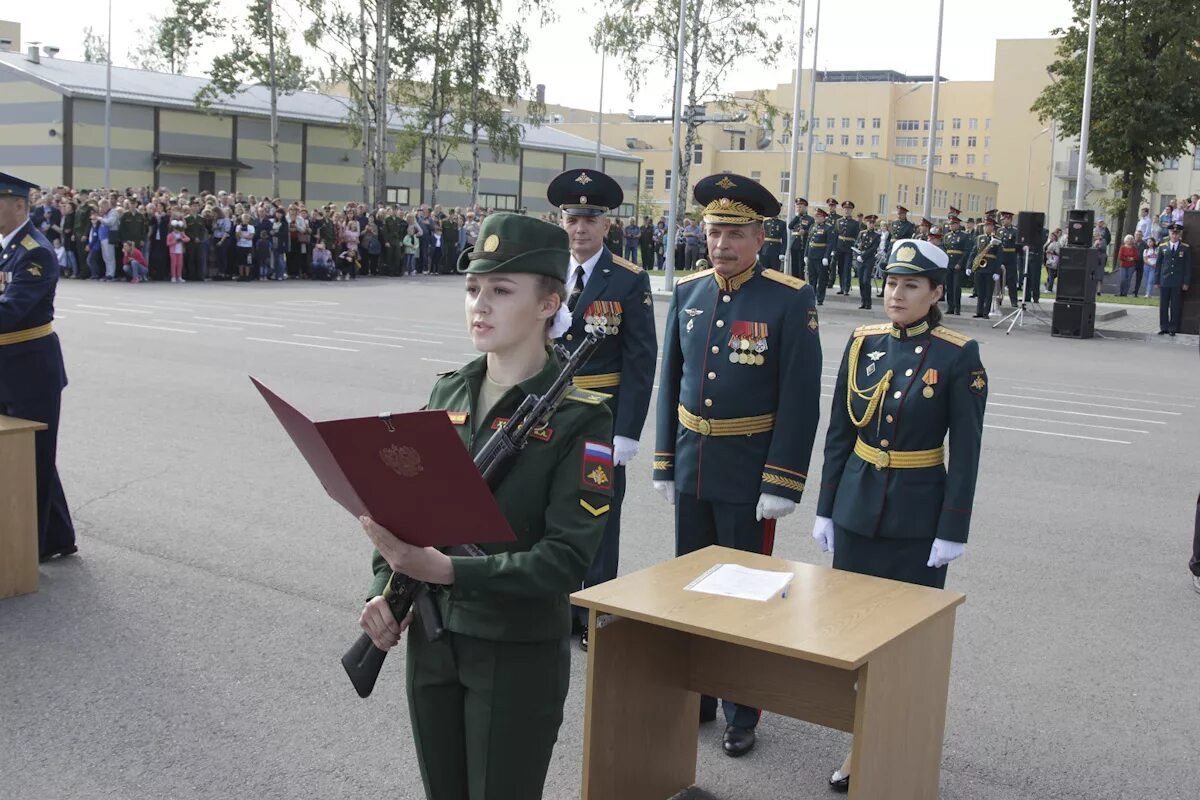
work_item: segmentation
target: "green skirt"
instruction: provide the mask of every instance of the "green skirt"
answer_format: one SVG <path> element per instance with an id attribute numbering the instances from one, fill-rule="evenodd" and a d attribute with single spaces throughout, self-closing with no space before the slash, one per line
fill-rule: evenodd
<path id="1" fill-rule="evenodd" d="M 835 534 L 833 568 L 941 589 L 944 588 L 948 567 L 934 568 L 926 566 L 934 538 L 895 539 L 891 538 L 864 537 L 835 524 Z"/>

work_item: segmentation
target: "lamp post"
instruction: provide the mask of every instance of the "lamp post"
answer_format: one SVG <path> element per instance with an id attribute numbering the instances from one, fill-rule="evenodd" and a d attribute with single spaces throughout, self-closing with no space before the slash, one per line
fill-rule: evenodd
<path id="1" fill-rule="evenodd" d="M 602 151 L 603 100 L 605 73 L 606 51 L 607 49 L 606 44 L 602 38 L 601 43 L 601 62 L 600 73 L 599 102 L 597 118 L 597 132 L 595 162 L 594 169 L 597 171 L 603 171 Z"/>
<path id="2" fill-rule="evenodd" d="M 1044 128 L 1030 140 L 1028 151 L 1024 201 L 1023 208 L 1028 208 L 1029 204 L 1029 197 L 1030 175 L 1033 145 L 1041 136 L 1047 134 L 1051 128 Z"/>
<path id="3" fill-rule="evenodd" d="M 790 169 L 788 203 L 784 208 L 785 218 L 792 213 L 798 193 L 797 171 L 799 158 L 798 150 L 799 146 L 801 90 L 801 83 L 805 27 L 804 22 L 805 18 L 806 0 L 801 0 L 801 8 L 798 41 L 798 47 L 794 87 L 789 169 Z M 796 233 L 788 225 L 784 253 L 785 263 L 790 264 L 791 245 Z M 815 74 L 811 77 L 815 80 Z"/>
<path id="4" fill-rule="evenodd" d="M 886 192 L 885 193 L 885 208 L 881 211 L 886 221 L 887 215 L 891 206 L 891 196 L 890 189 L 892 184 L 893 174 L 893 167 L 895 163 L 895 155 L 893 152 L 889 157 L 889 163 Z M 901 95 L 896 100 L 896 104 L 905 97 L 917 91 L 922 87 L 918 84 Z"/>
<path id="5" fill-rule="evenodd" d="M 803 195 L 806 199 L 810 193 L 811 170 L 815 138 L 813 132 L 814 128 L 816 87 L 817 60 L 819 41 L 821 5 L 821 0 L 817 0 L 816 19 L 814 30 L 813 65 L 810 83 L 810 95 L 808 117 L 808 133 L 806 146 L 805 173 Z"/>
<path id="6" fill-rule="evenodd" d="M 1091 5 L 1083 103 L 1080 133 L 1080 146 L 1075 198 L 1075 209 L 1083 209 L 1085 191 L 1084 186 L 1088 149 L 1094 70 L 1096 35 L 1098 12 L 1098 0 L 1092 0 Z"/>
<path id="7" fill-rule="evenodd" d="M 111 189 L 112 185 L 111 180 L 111 85 L 112 63 L 112 0 L 109 0 L 108 5 L 106 52 L 105 120 L 104 171 L 104 189 Z"/>
<path id="8" fill-rule="evenodd" d="M 930 134 L 927 155 L 924 190 L 924 200 L 923 213 L 925 218 L 932 220 L 933 216 L 932 209 L 933 175 L 938 128 L 937 122 L 940 82 L 940 68 L 942 49 L 942 41 L 944 10 L 944 0 L 939 0 L 938 28 L 930 117 Z"/>
<path id="9" fill-rule="evenodd" d="M 672 144 L 672 179 L 677 183 L 670 188 L 670 193 L 667 249 L 665 260 L 665 284 L 668 291 L 672 291 L 674 284 L 674 271 L 675 245 L 678 234 L 677 217 L 679 211 L 678 207 L 681 154 L 681 112 L 683 88 L 683 63 L 685 51 L 685 36 L 686 0 L 680 0 L 678 16 L 677 59 L 676 65 Z"/>

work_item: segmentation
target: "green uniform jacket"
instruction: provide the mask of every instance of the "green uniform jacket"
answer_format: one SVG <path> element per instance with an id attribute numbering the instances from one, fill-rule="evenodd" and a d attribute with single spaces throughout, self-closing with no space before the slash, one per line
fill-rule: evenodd
<path id="1" fill-rule="evenodd" d="M 1181 241 L 1176 250 L 1172 252 L 1170 242 L 1159 247 L 1159 267 L 1158 284 L 1165 288 L 1178 288 L 1191 285 L 1192 270 L 1193 266 L 1190 248 L 1187 244 Z"/>
<path id="2" fill-rule="evenodd" d="M 926 321 L 902 331 L 890 323 L 862 326 L 854 332 L 842 359 L 833 396 L 817 515 L 832 518 L 836 524 L 860 536 L 902 539 L 935 538 L 958 542 L 967 542 L 975 490 L 988 382 L 976 341 L 941 326 L 931 329 Z M 949 467 L 880 468 L 855 454 L 856 440 L 889 453 L 941 448 L 949 432 Z M 890 383 L 864 427 L 857 428 L 847 409 L 848 381 L 852 371 L 858 390 L 869 395 L 890 370 Z M 868 400 L 854 393 L 850 405 L 860 423 L 868 410 Z"/>
<path id="3" fill-rule="evenodd" d="M 806 259 L 814 258 L 821 259 L 828 257 L 833 258 L 835 248 L 832 246 L 836 237 L 834 225 L 828 221 L 824 222 L 815 222 L 810 226 L 805 254 Z"/>
<path id="4" fill-rule="evenodd" d="M 895 242 L 904 239 L 913 238 L 916 231 L 916 226 L 910 220 L 906 219 L 903 220 L 898 219 L 890 221 L 889 225 L 890 243 L 894 245 Z"/>
<path id="5" fill-rule="evenodd" d="M 568 595 L 579 588 L 602 538 L 612 494 L 611 415 L 600 394 L 574 389 L 552 418 L 543 438 L 532 438 L 496 491 L 496 498 L 517 539 L 510 543 L 484 545 L 485 557 L 453 557 L 455 583 L 437 594 L 445 629 L 460 634 L 493 641 L 544 641 L 569 636 L 571 624 Z M 486 371 L 486 359 L 481 357 L 456 371 L 444 374 L 434 387 L 427 408 L 447 410 L 463 442 L 474 456 L 486 443 L 499 419 L 505 421 L 528 394 L 544 394 L 561 370 L 552 356 L 542 372 L 507 392 L 479 425 L 473 409 Z M 391 571 L 377 550 L 374 554 L 370 597 L 381 594 Z M 608 451 L 607 459 L 594 453 Z"/>
<path id="6" fill-rule="evenodd" d="M 791 250 L 803 253 L 807 243 L 808 232 L 815 221 L 814 217 L 806 213 L 794 215 L 788 226 L 793 235 Z"/>
<path id="7" fill-rule="evenodd" d="M 963 230 L 947 232 L 943 240 L 943 248 L 947 253 L 949 261 L 949 268 L 955 270 L 962 270 L 967 255 L 972 245 L 970 238 Z"/>
<path id="8" fill-rule="evenodd" d="M 881 240 L 881 234 L 872 227 L 864 225 L 859 232 L 855 246 L 859 251 L 856 262 L 866 265 L 873 266 Z"/>
<path id="9" fill-rule="evenodd" d="M 835 227 L 837 234 L 837 240 L 836 251 L 840 253 L 850 252 L 855 243 L 859 232 L 862 226 L 857 220 L 852 217 L 842 216 L 836 222 Z"/>
<path id="10" fill-rule="evenodd" d="M 140 247 L 147 239 L 148 225 L 144 214 L 134 211 L 122 213 L 119 226 L 119 237 L 121 241 L 133 241 Z"/>

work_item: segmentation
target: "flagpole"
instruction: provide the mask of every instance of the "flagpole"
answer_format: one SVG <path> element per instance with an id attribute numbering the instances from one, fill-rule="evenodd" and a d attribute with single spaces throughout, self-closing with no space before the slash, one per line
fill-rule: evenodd
<path id="1" fill-rule="evenodd" d="M 1084 206 L 1086 166 L 1088 154 L 1095 51 L 1098 10 L 1098 0 L 1092 0 L 1091 7 L 1082 114 L 1080 133 L 1080 145 L 1074 207 L 1081 210 Z"/>
<path id="2" fill-rule="evenodd" d="M 801 82 L 803 62 L 803 51 L 805 31 L 805 18 L 806 0 L 801 0 L 801 7 L 794 88 L 789 167 L 788 202 L 784 209 L 785 219 L 793 212 L 795 199 L 799 197 L 798 190 L 798 173 L 800 122 L 802 95 L 801 90 Z M 790 254 L 794 233 L 788 225 L 784 251 L 785 263 L 790 265 Z"/>
<path id="3" fill-rule="evenodd" d="M 686 0 L 680 0 L 678 17 L 677 57 L 675 81 L 672 144 L 672 170 L 671 175 L 676 184 L 670 187 L 667 251 L 665 255 L 665 281 L 667 290 L 672 291 L 674 286 L 675 246 L 678 235 L 677 219 L 679 211 L 678 205 L 681 158 L 681 126 L 683 82 L 683 64 L 685 48 L 685 34 Z"/>
<path id="4" fill-rule="evenodd" d="M 923 215 L 926 219 L 933 220 L 932 203 L 933 176 L 938 128 L 937 124 L 940 86 L 940 68 L 942 52 L 942 47 L 944 12 L 944 0 L 939 0 L 939 9 L 935 63 L 933 79 L 932 96 L 929 127 L 930 133 L 928 143 L 925 179 Z"/>
<path id="5" fill-rule="evenodd" d="M 811 169 L 815 137 L 813 133 L 815 122 L 815 106 L 819 39 L 821 7 L 821 0 L 817 0 L 815 25 L 814 31 L 813 65 L 810 80 L 810 94 L 807 125 L 808 131 L 806 149 L 804 187 L 802 196 L 808 198 L 811 186 Z"/>

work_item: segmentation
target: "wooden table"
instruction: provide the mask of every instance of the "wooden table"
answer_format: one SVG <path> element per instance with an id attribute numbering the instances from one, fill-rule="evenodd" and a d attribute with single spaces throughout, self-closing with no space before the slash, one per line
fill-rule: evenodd
<path id="1" fill-rule="evenodd" d="M 695 783 L 699 697 L 702 692 L 854 734 L 850 799 L 924 800 L 937 797 L 956 606 L 964 602 L 964 595 L 718 547 L 710 547 L 571 595 L 572 603 L 590 609 L 582 797 L 588 800 L 665 800 Z M 686 591 L 685 585 L 719 562 L 796 573 L 786 597 L 759 602 Z"/>
<path id="2" fill-rule="evenodd" d="M 0 415 L 0 599 L 22 594 L 36 592 L 38 587 L 38 541 L 36 487 L 35 432 L 47 429 L 46 424 Z"/>

